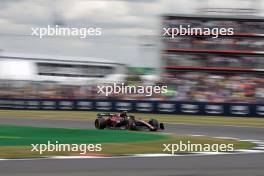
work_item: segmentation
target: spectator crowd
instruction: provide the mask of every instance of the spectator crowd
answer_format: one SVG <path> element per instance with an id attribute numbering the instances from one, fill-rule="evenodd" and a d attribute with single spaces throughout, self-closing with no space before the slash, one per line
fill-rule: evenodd
<path id="1" fill-rule="evenodd" d="M 264 103 L 264 75 L 248 74 L 221 74 L 201 72 L 178 72 L 178 73 L 164 75 L 165 78 L 161 81 L 150 83 L 153 85 L 168 86 L 167 93 L 159 94 L 155 94 L 150 97 L 142 94 L 113 94 L 107 97 L 105 95 L 99 94 L 97 85 L 88 85 L 82 86 L 64 85 L 48 82 L 20 82 L 0 81 L 0 98 L 25 98 L 58 99 L 111 99 L 134 100 L 151 100 L 174 101 L 212 102 L 231 103 Z M 126 85 L 143 85 L 150 84 L 139 80 L 137 81 L 128 81 Z"/>

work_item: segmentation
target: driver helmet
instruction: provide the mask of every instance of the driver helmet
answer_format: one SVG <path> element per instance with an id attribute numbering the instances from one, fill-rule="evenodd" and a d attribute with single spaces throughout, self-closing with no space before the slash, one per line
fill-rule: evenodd
<path id="1" fill-rule="evenodd" d="M 127 118 L 127 113 L 128 112 L 124 111 L 120 113 L 120 117 Z"/>

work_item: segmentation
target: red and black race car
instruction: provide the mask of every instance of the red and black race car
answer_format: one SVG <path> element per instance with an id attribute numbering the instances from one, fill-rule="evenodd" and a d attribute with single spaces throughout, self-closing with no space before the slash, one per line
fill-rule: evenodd
<path id="1" fill-rule="evenodd" d="M 145 121 L 140 119 L 135 119 L 135 117 L 133 116 L 128 116 L 126 112 L 123 112 L 119 114 L 115 113 L 99 113 L 97 114 L 97 118 L 95 121 L 95 127 L 98 129 L 103 129 L 107 128 L 114 129 L 119 129 L 138 130 L 148 130 L 153 131 L 162 130 L 164 129 L 164 125 L 163 123 L 159 123 L 156 119 L 150 119 L 149 121 Z"/>

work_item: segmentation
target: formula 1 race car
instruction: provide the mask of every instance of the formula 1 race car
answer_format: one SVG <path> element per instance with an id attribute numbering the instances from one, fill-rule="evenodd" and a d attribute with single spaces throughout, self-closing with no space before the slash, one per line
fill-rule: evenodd
<path id="1" fill-rule="evenodd" d="M 114 129 L 118 129 L 137 130 L 146 130 L 153 131 L 162 130 L 164 129 L 164 125 L 163 123 L 159 123 L 156 119 L 150 119 L 148 122 L 140 119 L 135 119 L 135 117 L 133 116 L 128 116 L 126 112 L 123 112 L 119 114 L 115 113 L 98 113 L 95 122 L 95 127 L 98 129 L 103 129 L 107 128 Z"/>

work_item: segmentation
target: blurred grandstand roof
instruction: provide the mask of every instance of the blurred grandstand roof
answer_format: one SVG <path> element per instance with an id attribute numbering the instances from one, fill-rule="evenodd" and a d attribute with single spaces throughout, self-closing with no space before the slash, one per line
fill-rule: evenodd
<path id="1" fill-rule="evenodd" d="M 170 14 L 164 14 L 163 17 L 174 18 L 209 18 L 214 19 L 212 18 L 217 19 L 227 19 L 231 20 L 242 19 L 251 20 L 251 21 L 253 20 L 257 20 L 264 21 L 264 17 L 260 16 L 246 15 L 231 15 L 233 16 L 229 15 L 210 15 L 196 14 L 198 15 L 192 14 L 172 14 L 168 13 Z"/>
<path id="2" fill-rule="evenodd" d="M 1 51 L 3 52 L 0 52 L 0 58 L 2 58 L 13 59 L 11 58 L 20 59 L 33 60 L 58 61 L 76 62 L 91 63 L 91 62 L 96 63 L 105 63 L 112 64 L 125 65 L 123 64 L 100 58 L 89 57 L 77 56 L 64 56 L 40 54 L 19 53 L 15 53 L 7 52 Z"/>

